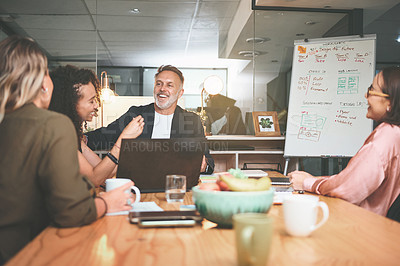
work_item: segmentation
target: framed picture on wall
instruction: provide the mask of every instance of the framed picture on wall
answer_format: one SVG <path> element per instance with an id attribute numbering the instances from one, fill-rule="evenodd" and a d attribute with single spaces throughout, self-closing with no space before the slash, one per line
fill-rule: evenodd
<path id="1" fill-rule="evenodd" d="M 253 118 L 253 122 L 255 131 L 255 136 L 280 136 L 280 132 L 278 120 L 277 116 L 277 112 L 253 112 L 252 114 Z"/>

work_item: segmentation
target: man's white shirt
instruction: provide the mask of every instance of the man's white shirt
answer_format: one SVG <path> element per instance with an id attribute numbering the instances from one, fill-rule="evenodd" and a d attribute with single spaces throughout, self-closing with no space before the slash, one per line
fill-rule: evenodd
<path id="1" fill-rule="evenodd" d="M 151 138 L 154 139 L 170 139 L 170 135 L 172 124 L 172 122 L 174 114 L 168 115 L 164 115 L 160 114 L 155 111 L 154 122 L 154 124 Z"/>

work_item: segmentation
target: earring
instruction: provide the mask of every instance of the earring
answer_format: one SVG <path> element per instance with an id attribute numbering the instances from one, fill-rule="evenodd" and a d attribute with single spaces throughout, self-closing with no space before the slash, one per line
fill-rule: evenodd
<path id="1" fill-rule="evenodd" d="M 48 91 L 48 88 L 42 88 L 42 92 L 45 93 L 49 92 Z"/>
<path id="2" fill-rule="evenodd" d="M 390 113 L 390 107 L 388 105 L 386 109 L 388 113 L 389 111 Z"/>

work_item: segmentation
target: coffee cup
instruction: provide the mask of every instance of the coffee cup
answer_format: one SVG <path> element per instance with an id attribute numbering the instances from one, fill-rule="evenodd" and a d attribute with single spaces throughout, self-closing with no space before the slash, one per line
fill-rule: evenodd
<path id="1" fill-rule="evenodd" d="M 109 179 L 106 179 L 105 183 L 106 187 L 106 192 L 108 192 L 125 184 L 131 181 L 130 179 L 122 178 L 113 178 Z M 134 204 L 140 202 L 140 197 L 141 199 L 139 188 L 135 186 L 131 186 L 130 189 L 126 190 L 125 193 L 129 193 L 132 191 L 134 191 L 136 196 L 135 201 L 131 204 Z"/>
<path id="2" fill-rule="evenodd" d="M 233 226 L 236 238 L 236 245 L 238 265 L 242 266 L 249 265 L 256 266 L 260 265 L 264 266 L 267 264 L 273 233 L 273 219 L 264 213 L 241 213 L 233 215 Z"/>
<path id="3" fill-rule="evenodd" d="M 294 236 L 299 236 L 303 237 L 308 236 L 315 230 L 324 224 L 327 220 L 329 216 L 329 210 L 327 204 L 323 202 L 321 202 L 317 196 L 305 195 L 291 195 L 283 198 L 283 207 L 285 227 L 288 234 Z M 320 222 L 317 223 L 318 208 L 322 209 L 323 216 Z"/>

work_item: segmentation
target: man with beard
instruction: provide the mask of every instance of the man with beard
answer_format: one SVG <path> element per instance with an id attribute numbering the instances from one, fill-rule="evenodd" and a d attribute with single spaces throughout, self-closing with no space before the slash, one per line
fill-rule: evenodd
<path id="1" fill-rule="evenodd" d="M 125 127 L 136 116 L 141 115 L 144 119 L 144 128 L 142 134 L 137 138 L 154 139 L 185 138 L 204 138 L 204 131 L 199 116 L 194 113 L 186 111 L 177 105 L 178 99 L 183 95 L 184 91 L 183 87 L 184 79 L 181 71 L 175 67 L 170 65 L 160 66 L 155 76 L 155 82 L 153 95 L 156 103 L 142 106 L 133 106 L 124 114 L 106 127 L 100 128 L 86 134 L 87 140 L 87 144 L 92 150 L 109 149 L 114 144 Z M 207 146 L 201 167 L 201 172 L 206 173 L 212 173 L 214 169 L 214 161 L 210 155 Z"/>

